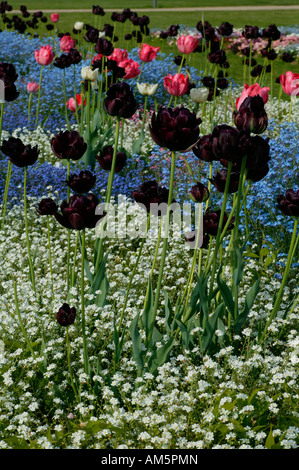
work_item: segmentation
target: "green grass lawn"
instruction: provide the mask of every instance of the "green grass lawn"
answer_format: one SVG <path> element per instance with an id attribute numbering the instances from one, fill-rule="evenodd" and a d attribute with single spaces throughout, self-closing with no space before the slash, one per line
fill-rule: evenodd
<path id="1" fill-rule="evenodd" d="M 129 2 L 125 0 L 115 0 L 111 1 L 107 0 L 101 0 L 98 2 L 94 2 L 75 0 L 64 0 L 63 2 L 56 0 L 51 1 L 35 0 L 29 0 L 23 3 L 29 9 L 35 9 L 39 10 L 46 9 L 84 9 L 91 9 L 93 5 L 99 5 L 104 8 L 114 9 L 132 8 L 153 8 L 153 0 L 130 0 Z M 252 6 L 256 5 L 260 6 L 265 5 L 298 5 L 298 0 L 284 0 L 282 3 L 281 0 L 209 0 L 202 0 L 198 1 L 194 0 L 157 0 L 157 8 L 164 8 L 187 7 L 212 7 L 235 6 L 244 6 L 248 5 Z M 17 2 L 9 2 L 13 7 L 14 9 L 18 9 L 21 3 Z"/>

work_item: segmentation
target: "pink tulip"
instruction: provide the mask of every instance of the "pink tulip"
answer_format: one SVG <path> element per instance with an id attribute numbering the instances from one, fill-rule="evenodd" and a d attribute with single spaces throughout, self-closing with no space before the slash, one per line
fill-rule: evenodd
<path id="1" fill-rule="evenodd" d="M 72 96 L 66 103 L 66 104 L 69 110 L 70 110 L 73 112 L 75 112 L 82 104 L 82 98 L 80 94 L 76 94 L 76 100 Z M 84 100 L 84 105 L 86 104 L 86 100 Z"/>
<path id="2" fill-rule="evenodd" d="M 54 54 L 50 45 L 45 45 L 47 46 L 42 46 L 40 49 L 35 51 L 35 58 L 39 65 L 45 66 L 51 64 L 54 58 Z"/>
<path id="3" fill-rule="evenodd" d="M 128 51 L 125 49 L 123 50 L 119 48 L 115 48 L 113 52 L 108 58 L 108 59 L 113 60 L 117 62 L 117 64 L 128 59 Z"/>
<path id="4" fill-rule="evenodd" d="M 29 82 L 27 85 L 27 90 L 29 93 L 33 93 L 38 91 L 39 87 L 39 85 L 37 83 L 33 82 Z"/>
<path id="5" fill-rule="evenodd" d="M 176 43 L 179 50 L 182 54 L 189 54 L 193 52 L 197 47 L 199 43 L 199 39 L 194 37 L 195 36 L 187 35 L 185 36 L 183 35 L 178 38 Z"/>
<path id="6" fill-rule="evenodd" d="M 295 96 L 299 95 L 299 74 L 295 74 L 291 71 L 287 71 L 285 75 L 280 75 L 280 82 L 282 86 L 285 93 L 291 96 Z"/>
<path id="7" fill-rule="evenodd" d="M 123 79 L 128 79 L 133 78 L 140 74 L 141 71 L 139 67 L 139 64 L 132 59 L 127 59 L 118 63 L 118 66 L 125 69 L 125 73 L 126 73 Z"/>
<path id="8" fill-rule="evenodd" d="M 249 96 L 256 96 L 258 95 L 262 97 L 264 104 L 266 104 L 268 100 L 268 93 L 270 89 L 269 87 L 263 87 L 262 89 L 258 83 L 256 83 L 250 86 L 246 83 L 240 97 L 236 99 L 236 106 L 237 110 L 239 109 L 243 101 Z"/>
<path id="9" fill-rule="evenodd" d="M 57 13 L 53 13 L 52 15 L 51 13 L 50 19 L 53 23 L 57 23 L 59 20 L 59 14 Z"/>
<path id="10" fill-rule="evenodd" d="M 139 55 L 140 59 L 144 62 L 150 62 L 155 59 L 156 59 L 157 55 L 157 54 L 160 50 L 160 47 L 154 47 L 144 43 L 142 49 L 140 45 L 139 51 Z"/>
<path id="11" fill-rule="evenodd" d="M 173 76 L 169 74 L 165 77 L 164 78 L 164 86 L 169 94 L 176 96 L 180 96 L 185 95 L 189 88 L 189 78 L 180 73 L 178 73 Z"/>
<path id="12" fill-rule="evenodd" d="M 75 47 L 75 40 L 73 39 L 68 35 L 64 35 L 60 40 L 60 47 L 61 51 L 65 52 L 69 52 L 71 49 Z"/>
<path id="13" fill-rule="evenodd" d="M 93 57 L 92 62 L 93 63 L 96 61 L 101 61 L 101 60 L 103 56 L 103 54 L 97 54 Z"/>

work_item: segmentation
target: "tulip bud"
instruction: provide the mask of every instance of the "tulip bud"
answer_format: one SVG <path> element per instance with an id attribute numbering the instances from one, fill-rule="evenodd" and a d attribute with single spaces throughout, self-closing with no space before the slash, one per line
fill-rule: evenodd
<path id="1" fill-rule="evenodd" d="M 53 200 L 50 198 L 43 198 L 39 203 L 37 211 L 40 215 L 54 215 L 57 211 L 58 207 L 54 200 Z"/>
<path id="2" fill-rule="evenodd" d="M 190 96 L 193 102 L 198 103 L 202 103 L 206 101 L 208 97 L 209 93 L 209 89 L 203 87 L 201 88 L 192 88 L 190 91 Z"/>
<path id="3" fill-rule="evenodd" d="M 95 183 L 96 179 L 96 176 L 91 173 L 90 171 L 86 170 L 82 171 L 78 174 L 76 174 L 70 175 L 69 180 L 66 181 L 67 185 L 71 188 L 73 192 L 78 193 L 80 194 L 89 192 L 93 187 Z"/>
<path id="4" fill-rule="evenodd" d="M 66 303 L 64 303 L 59 309 L 56 315 L 56 319 L 59 324 L 66 327 L 74 323 L 76 315 L 76 311 L 75 307 L 71 307 Z"/>
<path id="5" fill-rule="evenodd" d="M 27 85 L 27 90 L 29 93 L 33 93 L 38 91 L 39 87 L 39 85 L 38 84 L 33 82 L 29 82 Z"/>
<path id="6" fill-rule="evenodd" d="M 196 203 L 196 202 L 199 203 L 206 202 L 209 198 L 210 193 L 209 192 L 208 188 L 201 183 L 199 181 L 197 184 L 192 187 L 190 192 L 189 194 L 192 201 Z"/>
<path id="7" fill-rule="evenodd" d="M 279 195 L 277 198 L 278 207 L 281 212 L 285 215 L 297 217 L 299 217 L 299 190 L 295 191 L 291 189 L 288 189 L 285 195 Z"/>
<path id="8" fill-rule="evenodd" d="M 102 150 L 101 149 L 99 154 L 96 158 L 103 170 L 110 171 L 112 166 L 113 154 L 114 151 L 112 146 L 111 145 L 107 145 Z M 118 151 L 116 154 L 115 174 L 121 171 L 124 167 L 126 163 L 127 157 L 127 156 L 124 152 Z"/>
<path id="9" fill-rule="evenodd" d="M 257 95 L 258 96 L 248 96 L 242 103 L 237 111 L 234 111 L 233 116 L 234 122 L 237 128 L 241 130 L 252 132 L 256 134 L 262 134 L 266 129 L 268 124 L 268 120 L 267 115 L 264 108 L 264 104 L 263 100 L 261 96 Z"/>

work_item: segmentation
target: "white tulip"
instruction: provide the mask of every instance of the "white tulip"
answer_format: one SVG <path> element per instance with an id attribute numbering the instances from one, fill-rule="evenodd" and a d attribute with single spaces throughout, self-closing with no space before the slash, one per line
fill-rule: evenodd
<path id="1" fill-rule="evenodd" d="M 84 27 L 84 23 L 79 21 L 74 24 L 74 29 L 78 31 L 82 30 Z"/>
<path id="2" fill-rule="evenodd" d="M 98 78 L 98 69 L 93 70 L 90 66 L 86 66 L 81 69 L 81 76 L 83 80 L 88 80 L 92 82 L 96 82 Z"/>
<path id="3" fill-rule="evenodd" d="M 137 87 L 139 92 L 144 96 L 150 96 L 154 95 L 158 87 L 158 84 L 154 84 L 142 83 L 141 84 L 137 82 Z"/>
<path id="4" fill-rule="evenodd" d="M 105 37 L 105 32 L 103 31 L 99 31 L 98 37 L 100 38 Z"/>
<path id="5" fill-rule="evenodd" d="M 209 93 L 209 91 L 207 88 L 203 87 L 199 88 L 192 88 L 190 91 L 190 96 L 193 102 L 198 103 L 202 103 L 206 101 L 208 97 Z"/>

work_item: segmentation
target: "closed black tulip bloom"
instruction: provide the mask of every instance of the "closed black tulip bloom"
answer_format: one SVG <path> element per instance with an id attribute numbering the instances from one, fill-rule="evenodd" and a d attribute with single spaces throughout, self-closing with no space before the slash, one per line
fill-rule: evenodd
<path id="1" fill-rule="evenodd" d="M 53 152 L 58 158 L 63 159 L 79 160 L 84 154 L 87 148 L 87 144 L 77 131 L 62 131 L 52 138 L 51 143 L 51 147 Z"/>
<path id="2" fill-rule="evenodd" d="M 203 227 L 204 233 L 206 233 L 212 236 L 216 236 L 218 231 L 218 226 L 219 226 L 221 210 L 217 210 L 213 211 L 210 207 L 206 209 L 206 210 L 203 217 Z M 235 227 L 234 226 L 235 217 L 233 217 L 230 224 L 229 225 L 227 231 L 231 230 Z M 226 213 L 224 215 L 223 224 L 221 228 L 221 230 L 223 230 L 225 226 L 228 219 L 228 217 Z"/>
<path id="3" fill-rule="evenodd" d="M 281 60 L 285 62 L 286 63 L 290 63 L 294 61 L 294 55 L 292 53 L 288 52 L 284 52 L 281 57 Z"/>
<path id="4" fill-rule="evenodd" d="M 102 54 L 106 56 L 108 56 L 112 54 L 114 49 L 112 42 L 107 39 L 103 37 L 99 38 L 98 39 L 95 46 L 95 50 L 98 54 Z"/>
<path id="5" fill-rule="evenodd" d="M 133 192 L 133 199 L 139 204 L 143 207 L 145 207 L 148 213 L 150 212 L 156 215 L 165 215 L 167 211 L 167 207 L 168 201 L 169 191 L 167 188 L 159 186 L 157 182 L 154 180 L 143 183 L 137 190 Z M 162 206 L 159 211 L 157 207 L 157 204 Z"/>
<path id="6" fill-rule="evenodd" d="M 196 113 L 189 111 L 186 107 L 167 108 L 160 106 L 157 113 L 153 113 L 150 126 L 149 127 L 152 138 L 159 146 L 167 148 L 173 151 L 184 151 L 196 144 L 199 138 L 199 126 L 201 122 L 201 119 L 196 117 Z"/>
<path id="7" fill-rule="evenodd" d="M 19 93 L 16 88 L 15 84 L 11 81 L 5 76 L 4 76 L 0 79 L 3 81 L 4 87 L 4 97 L 5 101 L 10 102 L 11 102 L 18 98 L 19 94 Z"/>
<path id="8" fill-rule="evenodd" d="M 61 54 L 61 56 L 55 58 L 53 65 L 58 68 L 63 69 L 70 67 L 72 64 L 71 56 L 68 54 Z"/>
<path id="9" fill-rule="evenodd" d="M 264 66 L 259 64 L 257 65 L 250 71 L 250 75 L 253 77 L 257 77 L 260 76 L 264 68 Z"/>
<path id="10" fill-rule="evenodd" d="M 58 323 L 62 326 L 66 327 L 73 324 L 75 320 L 76 315 L 76 311 L 75 307 L 70 307 L 68 303 L 64 303 L 59 309 L 57 313 L 56 314 L 56 319 Z"/>
<path id="11" fill-rule="evenodd" d="M 99 203 L 97 197 L 93 194 L 89 193 L 87 196 L 83 195 L 78 195 L 76 194 L 70 197 L 69 201 L 63 201 L 60 207 L 61 211 L 61 214 L 57 212 L 54 215 L 57 221 L 64 227 L 70 229 L 82 230 L 86 228 L 95 228 L 96 224 L 106 215 L 104 213 L 100 215 L 96 214 L 96 209 Z"/>
<path id="12" fill-rule="evenodd" d="M 6 77 L 10 82 L 14 82 L 17 80 L 18 76 L 18 75 L 15 68 L 13 64 L 8 63 L 4 62 L 0 62 L 0 78 Z"/>
<path id="13" fill-rule="evenodd" d="M 275 24 L 271 24 L 273 25 L 269 25 L 269 27 L 262 30 L 262 37 L 271 39 L 272 40 L 277 40 L 280 38 L 281 34 L 281 32 L 280 32 Z"/>
<path id="14" fill-rule="evenodd" d="M 242 103 L 238 110 L 234 111 L 233 114 L 234 123 L 239 130 L 242 130 L 252 132 L 255 134 L 259 134 L 263 133 L 266 129 L 268 124 L 268 118 L 264 108 L 264 103 L 262 98 L 258 95 L 254 96 L 248 96 Z"/>
<path id="15" fill-rule="evenodd" d="M 257 39 L 259 36 L 260 38 L 259 28 L 256 26 L 254 26 L 246 25 L 244 30 L 242 33 L 243 36 L 247 39 Z"/>
<path id="16" fill-rule="evenodd" d="M 15 165 L 21 168 L 33 165 L 37 160 L 39 153 L 37 146 L 33 147 L 29 144 L 30 145 L 24 145 L 22 141 L 18 138 L 11 137 L 7 140 L 4 140 L 1 147 L 2 152 L 9 157 L 9 160 Z"/>
<path id="17" fill-rule="evenodd" d="M 212 134 L 207 134 L 202 137 L 192 149 L 193 152 L 195 156 L 202 160 L 206 162 L 211 162 L 218 159 L 214 155 L 212 147 Z"/>
<path id="18" fill-rule="evenodd" d="M 195 202 L 199 203 L 206 202 L 209 198 L 209 194 L 210 194 L 208 189 L 206 186 L 199 182 L 197 182 L 197 184 L 192 186 L 191 190 L 189 194 L 192 201 Z"/>
<path id="19" fill-rule="evenodd" d="M 222 36 L 230 36 L 232 34 L 233 30 L 233 25 L 228 22 L 224 22 L 219 26 L 218 31 L 218 33 Z"/>
<path id="20" fill-rule="evenodd" d="M 91 172 L 87 170 L 83 170 L 85 171 L 80 171 L 80 173 L 78 174 L 72 174 L 66 182 L 73 192 L 81 194 L 86 193 L 87 193 L 94 187 L 96 179 L 96 176 Z"/>
<path id="21" fill-rule="evenodd" d="M 112 166 L 113 154 L 114 150 L 112 146 L 108 145 L 103 147 L 99 154 L 96 158 L 100 165 L 102 169 L 107 170 L 105 171 L 110 171 Z M 117 151 L 116 155 L 115 172 L 116 173 L 120 172 L 124 167 L 126 163 L 127 157 L 126 153 L 125 153 L 121 151 Z"/>
<path id="22" fill-rule="evenodd" d="M 213 63 L 217 64 L 221 66 L 226 62 L 226 55 L 224 50 L 222 49 L 220 50 L 219 50 L 209 53 L 207 57 L 210 62 Z"/>
<path id="23" fill-rule="evenodd" d="M 299 217 L 299 190 L 296 191 L 291 189 L 288 189 L 285 195 L 279 195 L 277 198 L 278 207 L 281 212 L 285 215 L 290 216 Z"/>
<path id="24" fill-rule="evenodd" d="M 227 176 L 228 170 L 224 169 L 220 169 L 215 175 L 213 179 L 210 179 L 211 182 L 219 192 L 224 193 L 227 179 Z M 228 191 L 231 194 L 237 192 L 239 183 L 240 174 L 237 172 L 232 171 L 230 177 Z"/>
<path id="25" fill-rule="evenodd" d="M 270 153 L 269 138 L 265 139 L 258 135 L 250 136 L 247 147 L 246 156 L 247 154 L 246 162 L 247 174 L 247 178 L 254 182 L 260 181 L 267 174 L 269 170 L 268 164 L 270 160 Z"/>
<path id="26" fill-rule="evenodd" d="M 41 215 L 53 215 L 57 212 L 58 208 L 57 204 L 56 203 L 53 199 L 49 198 L 45 198 L 41 200 L 38 205 L 37 212 Z"/>
<path id="27" fill-rule="evenodd" d="M 84 38 L 86 42 L 95 43 L 96 43 L 99 38 L 99 30 L 96 28 L 90 26 L 87 30 L 85 34 Z"/>
<path id="28" fill-rule="evenodd" d="M 131 88 L 126 82 L 120 82 L 111 85 L 107 91 L 106 96 L 103 103 L 103 108 L 109 115 L 116 116 L 123 118 L 131 118 L 136 111 L 138 106 Z"/>
<path id="29" fill-rule="evenodd" d="M 104 9 L 102 7 L 98 6 L 93 6 L 92 9 L 92 13 L 96 15 L 103 16 L 105 15 Z"/>
<path id="30" fill-rule="evenodd" d="M 244 155 L 246 143 L 247 143 L 246 135 L 235 128 L 226 124 L 222 124 L 217 126 L 213 129 L 211 138 L 212 140 L 212 148 L 214 155 L 214 160 L 219 160 L 223 159 L 235 162 L 241 161 Z"/>
<path id="31" fill-rule="evenodd" d="M 82 55 L 81 54 L 76 48 L 71 48 L 69 52 L 70 59 L 72 64 L 78 64 L 80 63 L 82 59 Z"/>

